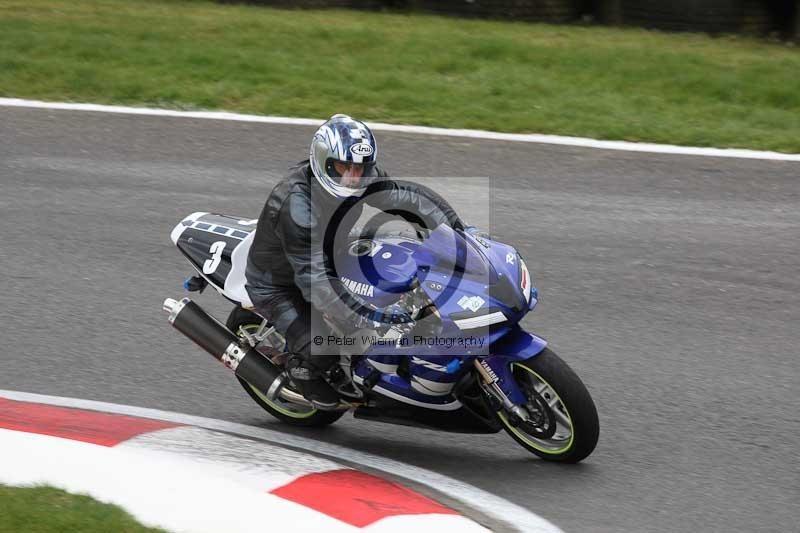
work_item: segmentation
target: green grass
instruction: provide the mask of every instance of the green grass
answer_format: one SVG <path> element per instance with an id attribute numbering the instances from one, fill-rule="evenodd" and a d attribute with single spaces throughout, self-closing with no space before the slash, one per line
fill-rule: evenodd
<path id="1" fill-rule="evenodd" d="M 0 485 L 0 533 L 64 533 L 69 532 L 92 533 L 156 533 L 164 530 L 144 527 L 119 507 L 101 503 L 87 496 L 78 496 L 51 487 L 16 488 Z"/>
<path id="2" fill-rule="evenodd" d="M 341 11 L 301 11 L 215 4 L 203 1 L 49 0 L 3 0 L 0 4 L 0 95 L 48 100 L 135 104 L 175 108 L 212 108 L 254 113 L 325 118 L 336 111 L 380 121 L 514 132 L 532 132 L 693 145 L 739 147 L 800 152 L 800 49 L 743 38 L 650 32 L 641 30 L 478 21 L 429 16 Z"/>

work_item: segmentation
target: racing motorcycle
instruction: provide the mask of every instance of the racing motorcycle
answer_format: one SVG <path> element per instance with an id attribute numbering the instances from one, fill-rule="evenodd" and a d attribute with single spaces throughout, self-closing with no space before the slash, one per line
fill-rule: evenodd
<path id="1" fill-rule="evenodd" d="M 284 339 L 265 316 L 257 314 L 245 289 L 245 268 L 257 221 L 212 213 L 193 213 L 178 223 L 170 237 L 197 272 L 183 283 L 186 290 L 202 292 L 208 285 L 235 305 L 224 326 L 189 298 L 165 300 L 164 307 L 173 326 L 231 369 L 254 402 L 279 420 L 295 426 L 326 426 L 351 410 L 355 418 L 461 433 L 489 434 L 504 430 L 522 447 L 548 461 L 575 463 L 587 457 L 596 446 L 599 430 L 597 412 L 590 394 L 574 371 L 548 347 L 545 340 L 520 328 L 519 321 L 537 305 L 538 294 L 522 256 L 512 247 L 480 234 L 454 230 L 444 225 L 429 231 L 389 231 L 382 227 L 357 229 L 333 252 L 336 274 L 353 295 L 372 308 L 400 307 L 413 318 L 413 323 L 391 326 L 359 338 L 342 337 L 339 363 L 324 376 L 342 397 L 338 410 L 320 410 L 298 393 L 285 369 Z"/>

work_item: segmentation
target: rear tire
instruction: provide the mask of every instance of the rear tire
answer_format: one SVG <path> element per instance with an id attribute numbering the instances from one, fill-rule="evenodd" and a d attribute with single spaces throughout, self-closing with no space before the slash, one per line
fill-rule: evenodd
<path id="1" fill-rule="evenodd" d="M 499 412 L 498 416 L 504 428 L 511 437 L 527 450 L 548 461 L 567 463 L 577 463 L 591 454 L 597 443 L 599 435 L 599 421 L 594 403 L 584 384 L 571 368 L 551 350 L 546 349 L 529 360 L 512 363 L 512 370 L 517 382 L 526 394 L 530 405 L 535 405 L 539 410 L 527 409 L 541 414 L 539 425 L 523 423 L 514 426 L 504 412 Z M 538 389 L 541 393 L 533 392 Z"/>
<path id="2" fill-rule="evenodd" d="M 241 385 L 252 399 L 262 408 L 276 418 L 289 425 L 300 427 L 321 427 L 331 424 L 343 416 L 345 411 L 323 411 L 313 408 L 303 408 L 299 406 L 293 408 L 287 403 L 268 400 L 263 394 L 241 378 L 237 378 Z M 259 328 L 263 320 L 259 315 L 237 306 L 230 314 L 225 326 L 241 338 L 240 328 L 253 332 Z M 283 346 L 274 346 L 277 350 L 282 350 Z M 284 369 L 279 363 L 278 368 Z"/>

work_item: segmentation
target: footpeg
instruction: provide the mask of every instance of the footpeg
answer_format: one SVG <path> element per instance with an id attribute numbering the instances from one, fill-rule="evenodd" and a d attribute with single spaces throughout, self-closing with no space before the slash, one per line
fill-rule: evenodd
<path id="1" fill-rule="evenodd" d="M 342 396 L 346 397 L 346 399 L 352 399 L 359 400 L 363 399 L 364 395 L 362 391 L 355 387 L 352 382 L 348 382 L 343 384 L 336 387 L 336 391 Z"/>
<path id="2" fill-rule="evenodd" d="M 373 369 L 367 377 L 363 381 L 363 387 L 367 390 L 371 390 L 380 380 L 383 373 L 377 369 Z"/>

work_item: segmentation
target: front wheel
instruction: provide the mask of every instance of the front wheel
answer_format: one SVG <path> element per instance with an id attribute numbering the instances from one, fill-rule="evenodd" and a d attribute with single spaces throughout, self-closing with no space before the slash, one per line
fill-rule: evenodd
<path id="1" fill-rule="evenodd" d="M 522 446 L 543 459 L 556 462 L 577 463 L 591 454 L 595 447 L 599 436 L 599 422 L 594 402 L 580 379 L 570 367 L 552 351 L 546 348 L 539 354 L 529 360 L 511 363 L 513 375 L 528 400 L 524 406 L 529 416 L 527 421 L 516 419 L 501 410 L 498 415 L 506 431 Z"/>
<path id="2" fill-rule="evenodd" d="M 343 416 L 344 411 L 322 411 L 312 407 L 301 406 L 278 398 L 270 400 L 260 391 L 241 378 L 237 378 L 247 393 L 257 404 L 276 418 L 290 425 L 308 427 L 319 427 L 329 425 Z M 247 310 L 236 307 L 229 316 L 225 326 L 244 340 L 244 332 L 252 334 L 256 333 L 262 325 L 263 319 L 259 316 Z M 278 351 L 282 351 L 284 346 L 267 346 L 262 342 L 261 348 L 273 348 Z M 272 360 L 282 370 L 285 363 L 278 360 Z M 292 390 L 291 384 L 286 386 Z"/>

